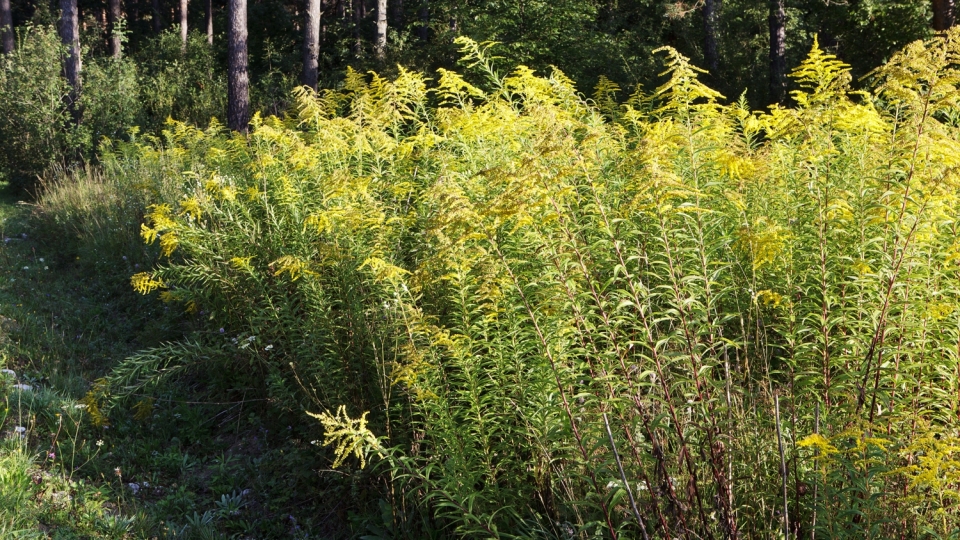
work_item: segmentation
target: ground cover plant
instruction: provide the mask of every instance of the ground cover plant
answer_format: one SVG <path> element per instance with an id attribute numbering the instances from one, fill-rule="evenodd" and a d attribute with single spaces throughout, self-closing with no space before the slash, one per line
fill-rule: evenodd
<path id="1" fill-rule="evenodd" d="M 235 372 L 221 382 L 259 388 L 275 404 L 295 413 L 321 454 L 348 473 L 340 479 L 356 508 L 381 508 L 381 516 L 362 525 L 381 537 L 767 537 L 771 535 L 843 537 L 951 537 L 957 530 L 958 329 L 957 68 L 960 34 L 953 33 L 911 45 L 869 76 L 870 91 L 851 91 L 848 68 L 816 45 L 793 73 L 795 106 L 755 113 L 698 82 L 698 70 L 671 48 L 658 51 L 666 66 L 664 85 L 620 102 L 616 85 L 603 80 L 589 100 L 560 72 L 541 76 L 522 66 L 502 75 L 486 47 L 461 38 L 466 72 L 439 71 L 433 80 L 404 70 L 394 79 L 349 72 L 342 91 L 297 92 L 295 110 L 283 118 L 255 118 L 249 137 L 173 122 L 162 139 L 116 144 L 104 149 L 104 175 L 147 194 L 142 239 L 161 255 L 156 267 L 132 274 L 133 289 L 205 318 L 208 331 L 131 356 L 95 385 L 87 401 L 116 415 L 133 406 L 131 398 L 197 372 Z"/>
<path id="2" fill-rule="evenodd" d="M 291 485 L 312 493 L 303 455 L 286 438 L 296 432 L 273 428 L 288 421 L 265 408 L 263 400 L 226 396 L 201 379 L 180 379 L 180 384 L 151 394 L 132 414 L 118 415 L 107 425 L 95 420 L 97 413 L 84 398 L 96 378 L 136 351 L 190 334 L 199 326 L 197 319 L 137 294 L 129 286 L 129 276 L 157 258 L 139 239 L 138 191 L 120 189 L 88 168 L 61 177 L 62 183 L 50 183 L 42 206 L 18 204 L 8 189 L 0 200 L 0 416 L 0 538 L 116 539 L 123 538 L 222 538 L 239 535 L 255 538 L 298 538 L 299 529 L 325 514 L 290 490 Z"/>
<path id="3" fill-rule="evenodd" d="M 342 89 L 295 92 L 284 117 L 255 117 L 249 135 L 170 121 L 160 135 L 136 133 L 100 142 L 97 165 L 50 170 L 42 196 L 30 210 L 4 205 L 0 327 L 4 445 L 0 450 L 0 532 L 64 538 L 515 537 L 581 538 L 956 537 L 960 528 L 960 346 L 958 201 L 960 32 L 909 45 L 862 81 L 869 90 L 853 91 L 849 68 L 816 44 L 794 72 L 793 105 L 756 112 L 699 82 L 701 72 L 671 47 L 657 51 L 665 70 L 661 87 L 628 95 L 604 78 L 588 99 L 558 70 L 545 74 L 497 63 L 495 46 L 459 39 L 463 70 L 385 77 L 348 71 Z"/>

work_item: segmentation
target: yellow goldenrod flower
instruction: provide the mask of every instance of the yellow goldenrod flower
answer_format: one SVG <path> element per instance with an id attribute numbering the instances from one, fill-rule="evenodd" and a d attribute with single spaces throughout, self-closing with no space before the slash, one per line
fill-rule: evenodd
<path id="1" fill-rule="evenodd" d="M 194 197 L 190 197 L 181 201 L 180 205 L 182 210 L 181 215 L 187 215 L 197 220 L 201 219 L 202 213 L 201 203 Z"/>
<path id="2" fill-rule="evenodd" d="M 136 291 L 142 294 L 147 294 L 165 285 L 162 280 L 156 279 L 148 272 L 143 272 L 135 274 L 131 278 L 131 284 Z"/>
<path id="3" fill-rule="evenodd" d="M 175 250 L 179 244 L 179 240 L 173 232 L 164 233 L 160 238 L 161 252 L 162 256 L 165 256 L 169 257 Z"/>

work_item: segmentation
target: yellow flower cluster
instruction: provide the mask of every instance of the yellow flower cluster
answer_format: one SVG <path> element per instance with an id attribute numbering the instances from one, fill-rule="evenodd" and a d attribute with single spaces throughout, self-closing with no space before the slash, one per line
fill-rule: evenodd
<path id="1" fill-rule="evenodd" d="M 162 280 L 156 279 L 148 272 L 141 272 L 131 276 L 131 285 L 133 286 L 134 290 L 141 294 L 148 294 L 157 289 L 165 286 Z"/>

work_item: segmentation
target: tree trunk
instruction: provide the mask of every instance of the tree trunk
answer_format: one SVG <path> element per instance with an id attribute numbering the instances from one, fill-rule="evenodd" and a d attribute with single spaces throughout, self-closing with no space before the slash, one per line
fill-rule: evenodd
<path id="1" fill-rule="evenodd" d="M 8 54 L 12 53 L 15 47 L 15 43 L 12 19 L 10 0 L 0 0 L 0 45 L 4 54 Z"/>
<path id="2" fill-rule="evenodd" d="M 933 0 L 933 29 L 937 31 L 944 31 L 952 27 L 955 21 L 955 13 L 954 0 Z"/>
<path id="3" fill-rule="evenodd" d="M 208 45 L 213 45 L 213 5 L 212 0 L 206 0 L 206 29 L 207 39 Z"/>
<path id="4" fill-rule="evenodd" d="M 152 0 L 152 25 L 154 34 L 158 34 L 162 31 L 161 12 L 161 7 L 160 0 Z"/>
<path id="5" fill-rule="evenodd" d="M 786 69 L 785 54 L 785 43 L 786 39 L 785 28 L 785 21 L 786 17 L 784 5 L 784 0 L 770 0 L 769 27 L 770 31 L 770 78 L 769 82 L 770 100 L 774 103 L 784 103 L 786 95 L 785 73 Z"/>
<path id="6" fill-rule="evenodd" d="M 109 0 L 108 12 L 109 54 L 113 57 L 119 59 L 122 55 L 122 38 L 117 27 L 117 23 L 122 18 L 120 0 Z"/>
<path id="7" fill-rule="evenodd" d="M 418 31 L 420 40 L 426 42 L 429 38 L 429 23 L 430 19 L 429 4 L 429 0 L 424 0 L 419 13 L 421 25 Z"/>
<path id="8" fill-rule="evenodd" d="M 75 120 L 79 120 L 79 111 L 77 105 L 81 83 L 80 76 L 82 67 L 81 63 L 79 33 L 79 14 L 76 0 L 60 0 L 61 17 L 59 23 L 59 31 L 62 42 L 66 49 L 66 53 L 63 59 L 63 73 L 71 89 L 70 93 L 67 97 L 67 105 Z"/>
<path id="9" fill-rule="evenodd" d="M 363 16 L 363 0 L 353 0 L 352 4 L 353 26 L 354 48 L 354 55 L 358 56 L 362 53 L 363 46 L 361 34 L 361 27 Z"/>
<path id="10" fill-rule="evenodd" d="M 717 42 L 717 23 L 719 11 L 721 7 L 721 0 L 705 0 L 703 9 L 705 38 L 705 58 L 709 72 L 714 77 L 718 77 L 719 73 L 719 58 Z"/>
<path id="11" fill-rule="evenodd" d="M 228 26 L 227 30 L 228 50 L 228 109 L 227 113 L 228 127 L 233 130 L 246 133 L 248 129 L 249 117 L 249 87 L 247 41 L 247 0 L 228 0 Z"/>
<path id="12" fill-rule="evenodd" d="M 182 51 L 186 51 L 188 35 L 188 0 L 180 0 L 180 32 L 182 44 Z"/>
<path id="13" fill-rule="evenodd" d="M 303 54 L 303 63 L 302 84 L 311 88 L 317 91 L 318 80 L 319 58 L 319 44 L 321 13 L 321 0 L 307 0 L 305 18 Z"/>
<path id="14" fill-rule="evenodd" d="M 376 33 L 375 52 L 376 58 L 381 61 L 385 60 L 387 41 L 387 0 L 377 0 L 377 6 L 376 10 L 377 16 L 376 23 L 377 35 Z"/>

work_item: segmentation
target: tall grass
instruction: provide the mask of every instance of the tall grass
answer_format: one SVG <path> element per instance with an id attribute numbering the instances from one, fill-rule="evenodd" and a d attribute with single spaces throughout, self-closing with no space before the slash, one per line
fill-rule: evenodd
<path id="1" fill-rule="evenodd" d="M 602 80 L 593 99 L 584 99 L 560 71 L 543 77 L 521 66 L 503 77 L 477 43 L 460 41 L 469 74 L 440 71 L 434 87 L 422 76 L 403 71 L 395 81 L 351 72 L 342 91 L 296 92 L 297 111 L 286 118 L 255 119 L 250 138 L 228 134 L 216 124 L 204 130 L 173 123 L 161 142 L 117 143 L 103 157 L 109 180 L 150 200 L 141 237 L 162 254 L 156 268 L 133 275 L 133 287 L 190 311 L 208 313 L 213 332 L 199 341 L 161 347 L 130 358 L 107 379 L 118 396 L 203 364 L 232 368 L 261 385 L 281 406 L 306 409 L 322 420 L 331 459 L 354 469 L 386 502 L 385 522 L 399 535 L 449 534 L 484 537 L 762 538 L 778 534 L 839 538 L 949 536 L 957 527 L 960 320 L 958 280 L 958 32 L 910 46 L 873 74 L 870 92 L 851 92 L 848 67 L 816 47 L 794 73 L 796 106 L 753 113 L 742 102 L 730 104 L 697 80 L 699 71 L 669 47 L 661 51 L 668 79 L 659 89 L 616 103 L 616 86 Z M 374 480 L 356 470 L 371 462 Z"/>

